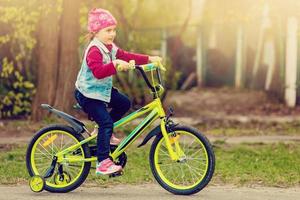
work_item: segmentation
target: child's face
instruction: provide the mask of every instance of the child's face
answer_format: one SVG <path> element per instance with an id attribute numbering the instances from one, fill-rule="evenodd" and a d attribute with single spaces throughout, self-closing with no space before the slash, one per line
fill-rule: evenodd
<path id="1" fill-rule="evenodd" d="M 98 39 L 105 44 L 112 44 L 116 35 L 116 26 L 114 25 L 115 26 L 110 26 L 102 29 L 95 35 L 97 38 Z"/>

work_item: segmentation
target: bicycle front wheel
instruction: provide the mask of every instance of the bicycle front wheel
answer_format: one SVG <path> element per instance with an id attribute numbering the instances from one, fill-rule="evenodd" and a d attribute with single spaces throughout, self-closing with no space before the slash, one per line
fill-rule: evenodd
<path id="1" fill-rule="evenodd" d="M 54 125 L 42 129 L 34 136 L 28 147 L 26 157 L 26 163 L 28 171 L 31 176 L 38 175 L 44 177 L 47 172 L 51 168 L 51 164 L 54 156 L 59 152 L 71 146 L 79 143 L 84 139 L 82 135 L 76 134 L 72 128 L 64 125 Z M 51 176 L 46 178 L 45 183 L 45 190 L 52 192 L 57 192 L 59 193 L 72 191 L 82 184 L 88 175 L 90 169 L 91 163 L 89 162 L 84 162 L 80 161 L 76 162 L 67 162 L 65 161 L 61 163 L 57 163 Z M 77 149 L 64 156 L 71 156 L 75 157 L 79 159 L 90 158 L 90 153 L 87 144 L 84 144 Z"/>
<path id="2" fill-rule="evenodd" d="M 155 138 L 151 147 L 149 159 L 150 159 L 150 166 L 153 174 L 158 183 L 166 190 L 172 193 L 182 195 L 188 195 L 196 193 L 203 189 L 209 182 L 213 176 L 215 164 L 215 157 L 211 146 L 207 138 L 195 129 L 187 126 L 176 126 L 173 132 L 168 133 L 171 144 L 174 151 L 179 156 L 179 160 L 175 161 L 171 159 L 165 142 L 165 138 L 161 136 Z"/>

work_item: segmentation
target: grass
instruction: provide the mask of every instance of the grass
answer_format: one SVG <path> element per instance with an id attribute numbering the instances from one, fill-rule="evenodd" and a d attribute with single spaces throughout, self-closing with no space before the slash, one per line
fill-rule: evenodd
<path id="1" fill-rule="evenodd" d="M 2 152 L 2 148 L 1 147 L 0 160 L 1 160 L 0 165 L 0 184 L 13 184 L 21 182 L 23 182 L 28 179 L 29 176 L 26 168 L 25 159 L 25 154 L 26 150 L 24 146 L 8 146 L 10 147 L 6 147 Z"/>
<path id="2" fill-rule="evenodd" d="M 151 172 L 149 164 L 149 153 L 150 149 L 149 146 L 145 147 L 141 147 L 138 151 L 134 146 L 134 148 L 130 148 L 127 154 L 127 163 L 125 168 L 124 175 L 121 176 L 116 178 L 109 178 L 105 176 L 98 176 L 94 175 L 94 170 L 93 168 L 88 178 L 89 183 L 93 182 L 99 184 L 103 186 L 118 183 L 137 184 L 142 183 L 153 182 L 154 178 Z"/>
<path id="3" fill-rule="evenodd" d="M 283 187 L 296 186 L 300 186 L 300 147 L 298 143 L 293 143 L 289 144 L 251 144 L 244 144 L 232 146 L 227 146 L 225 143 L 215 148 L 217 160 L 216 171 L 214 179 L 219 182 L 243 185 L 248 185 L 255 184 L 269 186 L 278 186 Z"/>
<path id="4" fill-rule="evenodd" d="M 300 148 L 299 143 L 283 144 L 251 144 L 229 145 L 222 142 L 213 144 L 216 155 L 216 168 L 212 183 L 219 184 L 251 185 L 276 186 L 283 187 L 300 186 Z M 128 151 L 128 161 L 125 170 L 125 174 L 120 177 L 110 179 L 106 177 L 95 177 L 93 168 L 87 180 L 87 184 L 93 184 L 105 186 L 118 183 L 125 184 L 136 184 L 155 181 L 151 173 L 148 159 L 149 145 L 138 150 L 133 145 Z M 26 147 L 22 146 L 14 146 L 0 153 L 0 184 L 7 184 L 26 183 L 29 177 L 26 169 L 25 158 Z"/>

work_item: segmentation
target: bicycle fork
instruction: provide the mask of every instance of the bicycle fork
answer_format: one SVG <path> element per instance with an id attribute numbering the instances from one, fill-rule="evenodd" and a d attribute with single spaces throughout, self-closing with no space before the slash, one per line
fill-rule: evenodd
<path id="1" fill-rule="evenodd" d="M 176 133 L 172 134 L 169 136 L 167 131 L 166 128 L 166 119 L 162 120 L 160 125 L 163 137 L 164 137 L 166 146 L 170 156 L 171 160 L 175 161 L 179 161 L 180 162 L 184 160 L 185 160 L 185 155 L 181 147 L 180 146 L 179 142 L 178 142 L 180 135 L 176 135 Z M 173 145 L 175 147 L 175 151 L 173 147 Z"/>

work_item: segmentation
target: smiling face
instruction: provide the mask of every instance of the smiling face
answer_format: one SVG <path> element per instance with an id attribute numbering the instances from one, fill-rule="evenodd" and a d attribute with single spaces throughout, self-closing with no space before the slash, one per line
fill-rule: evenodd
<path id="1" fill-rule="evenodd" d="M 114 25 L 112 26 L 110 26 L 102 29 L 97 33 L 96 33 L 95 37 L 101 41 L 102 43 L 107 44 L 112 44 L 115 38 L 116 34 L 116 26 Z"/>

